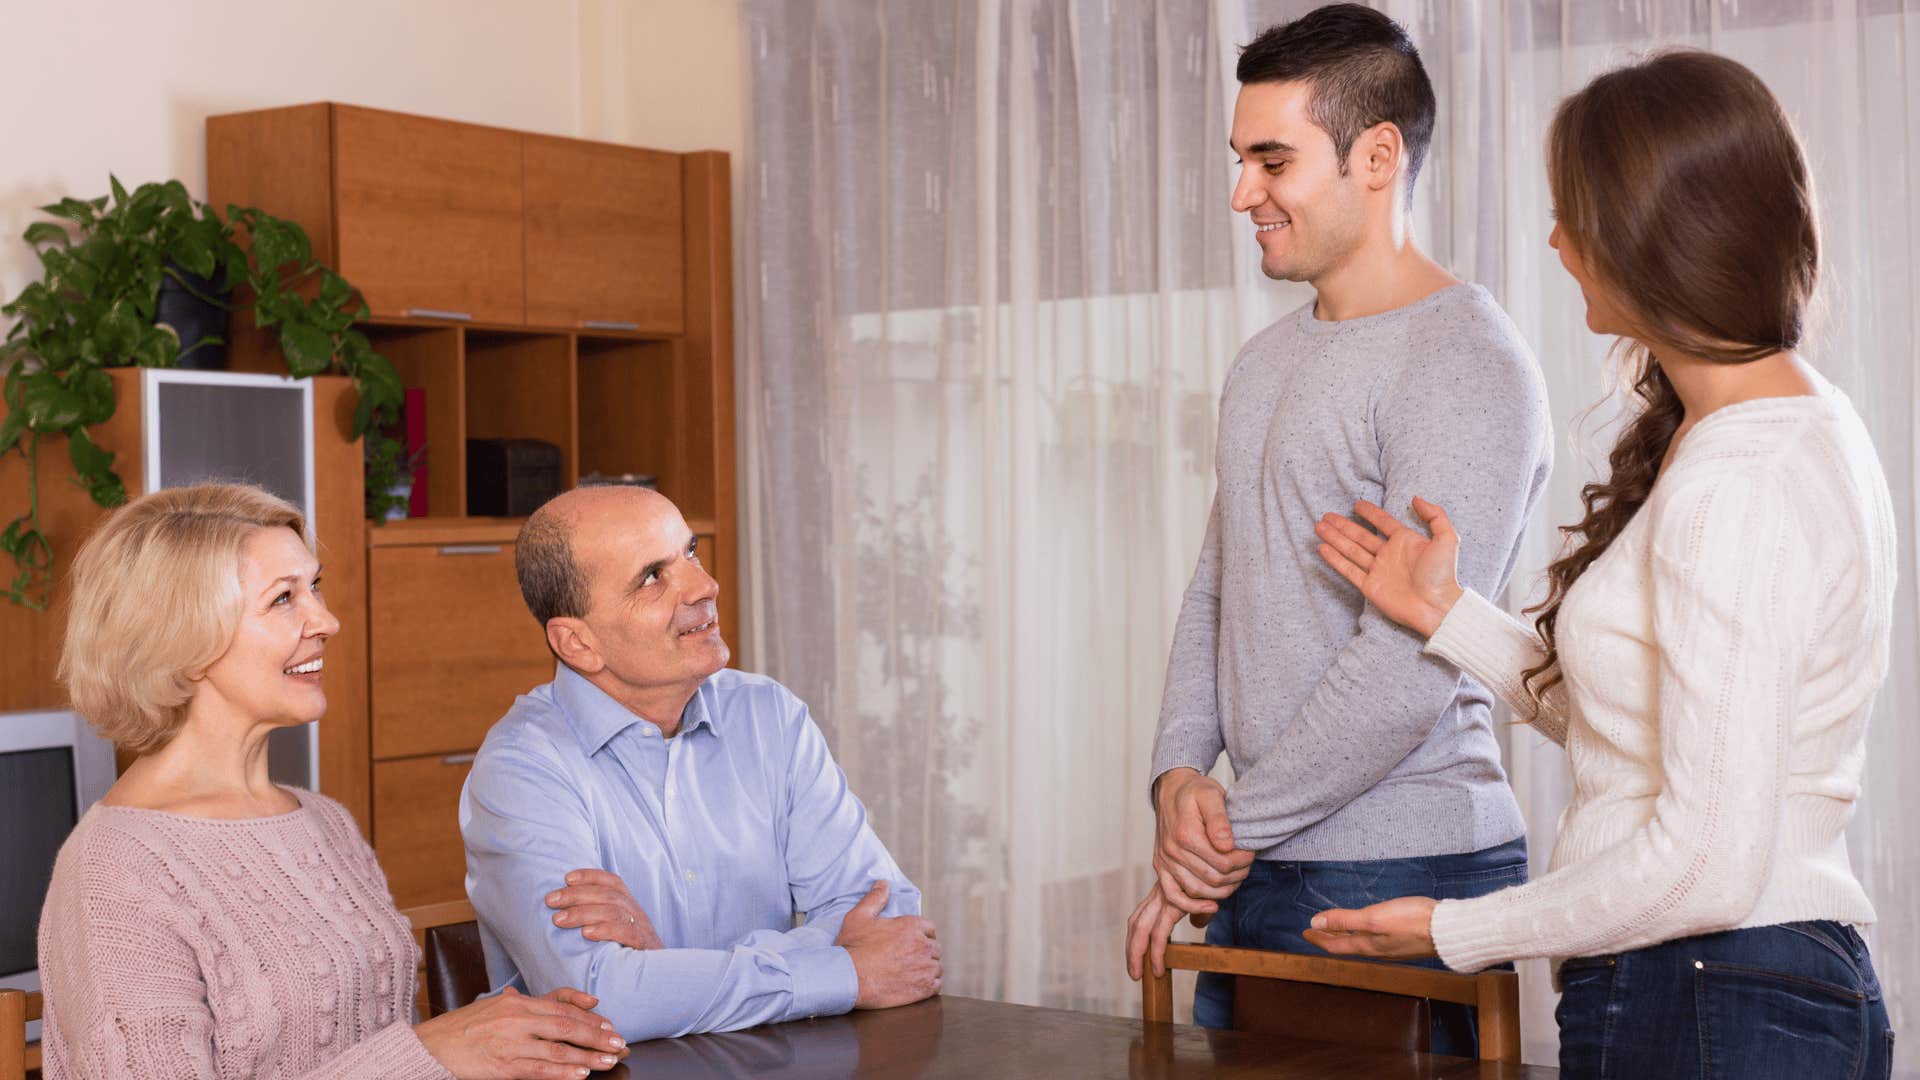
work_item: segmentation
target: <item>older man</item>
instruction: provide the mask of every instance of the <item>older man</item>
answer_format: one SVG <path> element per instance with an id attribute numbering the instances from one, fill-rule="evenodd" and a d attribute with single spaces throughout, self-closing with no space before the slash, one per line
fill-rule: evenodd
<path id="1" fill-rule="evenodd" d="M 490 979 L 536 992 L 574 985 L 600 998 L 599 1010 L 631 1041 L 913 1003 L 939 991 L 940 951 L 931 923 L 919 917 L 919 896 L 875 834 L 804 704 L 774 680 L 731 670 L 715 607 L 718 585 L 700 564 L 695 540 L 674 504 L 652 490 L 590 486 L 558 496 L 529 519 L 517 539 L 516 562 L 522 593 L 559 662 L 554 680 L 519 698 L 484 741 L 461 799 L 468 893 L 479 915 Z"/>

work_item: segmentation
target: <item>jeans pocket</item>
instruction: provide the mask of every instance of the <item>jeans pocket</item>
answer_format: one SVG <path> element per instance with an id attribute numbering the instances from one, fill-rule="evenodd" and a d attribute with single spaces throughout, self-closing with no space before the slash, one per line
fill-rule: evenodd
<path id="1" fill-rule="evenodd" d="M 1695 961 L 1695 987 L 1701 1057 L 1706 1077 L 1755 1079 L 1857 1076 L 1866 1049 L 1868 1004 L 1863 993 L 1853 988 L 1804 974 L 1722 962 Z"/>
<path id="2" fill-rule="evenodd" d="M 1434 896 L 1439 899 L 1472 899 L 1515 886 L 1525 884 L 1528 879 L 1528 865 L 1523 861 L 1509 865 L 1484 868 L 1467 872 L 1437 876 L 1435 880 Z"/>
<path id="3" fill-rule="evenodd" d="M 1613 996 L 1616 962 L 1610 957 L 1584 957 L 1565 961 L 1558 969 L 1559 1000 L 1554 1014 L 1560 1035 L 1560 1067 L 1563 1075 L 1569 1077 L 1596 1077 L 1601 1075 L 1607 1052 L 1609 1011 Z"/>

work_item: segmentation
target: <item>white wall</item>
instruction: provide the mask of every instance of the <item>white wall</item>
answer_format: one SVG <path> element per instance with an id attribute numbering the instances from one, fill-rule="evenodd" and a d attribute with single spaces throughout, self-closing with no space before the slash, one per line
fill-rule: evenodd
<path id="1" fill-rule="evenodd" d="M 582 54 L 582 135 L 674 151 L 723 150 L 733 155 L 736 178 L 744 142 L 743 26 L 738 0 L 580 0 Z"/>
<path id="2" fill-rule="evenodd" d="M 19 236 L 41 205 L 65 195 L 88 197 L 106 193 L 110 170 L 130 188 L 143 181 L 179 178 L 197 198 L 205 195 L 204 118 L 214 114 L 313 101 L 331 100 L 561 135 L 581 134 L 581 11 L 577 3 L 540 0 L 334 0 L 325 6 L 244 0 L 176 0 L 143 4 L 125 0 L 0 0 L 0 32 L 8 46 L 0 67 L 0 134 L 0 295 L 9 299 L 38 274 L 38 262 Z"/>

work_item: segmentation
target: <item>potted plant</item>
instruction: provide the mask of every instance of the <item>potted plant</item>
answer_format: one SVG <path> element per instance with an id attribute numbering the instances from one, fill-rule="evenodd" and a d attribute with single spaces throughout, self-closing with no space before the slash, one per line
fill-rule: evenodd
<path id="1" fill-rule="evenodd" d="M 35 222 L 23 234 L 43 265 L 43 275 L 0 309 L 17 320 L 0 347 L 5 417 L 0 420 L 0 454 L 17 449 L 29 460 L 29 505 L 0 532 L 0 550 L 13 557 L 17 569 L 5 591 L 10 601 L 43 608 L 50 590 L 53 552 L 40 527 L 33 469 L 42 437 L 64 435 L 77 480 L 102 507 L 125 501 L 125 486 L 112 469 L 112 455 L 95 445 L 86 429 L 114 415 L 115 401 L 105 367 L 177 365 L 183 353 L 178 330 L 155 319 L 163 283 L 169 283 L 207 303 L 231 309 L 226 293 L 241 285 L 257 325 L 275 331 L 289 374 L 303 378 L 336 370 L 354 378 L 359 394 L 353 432 L 367 441 L 366 512 L 375 522 L 383 519 L 403 470 L 401 444 L 384 433 L 397 419 L 404 389 L 393 367 L 352 324 L 366 316 L 349 281 L 314 260 L 308 238 L 299 226 L 252 208 L 230 207 L 224 219 L 191 198 L 180 181 L 143 184 L 131 192 L 110 176 L 111 194 L 90 200 L 67 198 L 41 209 L 58 220 Z M 188 347 L 200 351 L 225 343 L 217 337 L 201 337 Z"/>

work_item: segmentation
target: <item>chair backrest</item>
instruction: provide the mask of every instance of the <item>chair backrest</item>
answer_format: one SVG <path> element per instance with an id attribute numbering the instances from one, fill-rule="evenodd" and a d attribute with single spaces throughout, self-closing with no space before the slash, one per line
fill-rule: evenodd
<path id="1" fill-rule="evenodd" d="M 26 992 L 16 989 L 0 989 L 0 1080 L 24 1080 L 27 1069 L 38 1069 L 41 1065 L 39 1046 L 29 1048 L 26 1041 L 26 1024 L 43 1018 L 43 998 L 39 992 Z"/>
<path id="2" fill-rule="evenodd" d="M 422 981 L 426 998 L 426 1017 L 436 1016 L 471 1003 L 491 990 L 487 975 L 483 948 L 475 913 L 469 902 L 462 900 L 407 909 L 402 912 L 409 920 L 423 953 L 424 975 Z"/>
<path id="3" fill-rule="evenodd" d="M 1509 971 L 1492 971 L 1469 975 L 1407 965 L 1216 946 L 1174 944 L 1166 950 L 1167 975 L 1143 979 L 1143 1014 L 1147 1021 L 1172 1022 L 1172 969 L 1226 974 L 1236 977 L 1235 1026 L 1322 1041 L 1416 1050 L 1426 1050 L 1430 1002 L 1439 1001 L 1476 1006 L 1480 1059 L 1520 1063 L 1518 975 Z"/>

